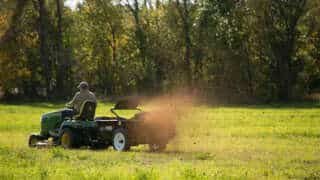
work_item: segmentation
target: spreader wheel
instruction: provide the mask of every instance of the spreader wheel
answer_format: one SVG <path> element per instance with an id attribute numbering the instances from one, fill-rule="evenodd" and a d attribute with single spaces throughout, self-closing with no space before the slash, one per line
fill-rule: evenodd
<path id="1" fill-rule="evenodd" d="M 165 150 L 166 148 L 166 144 L 158 143 L 151 143 L 153 144 L 149 144 L 149 150 L 152 152 L 161 152 Z"/>
<path id="2" fill-rule="evenodd" d="M 128 139 L 127 131 L 125 129 L 121 128 L 118 128 L 113 131 L 113 132 L 112 140 L 113 148 L 118 151 L 128 151 L 130 149 L 130 145 Z"/>

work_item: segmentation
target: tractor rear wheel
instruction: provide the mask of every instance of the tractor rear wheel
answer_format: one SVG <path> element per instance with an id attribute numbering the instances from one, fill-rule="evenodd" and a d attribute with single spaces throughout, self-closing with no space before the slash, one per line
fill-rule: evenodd
<path id="1" fill-rule="evenodd" d="M 130 144 L 129 144 L 127 131 L 123 128 L 118 128 L 113 131 L 112 141 L 113 147 L 113 148 L 118 151 L 128 151 L 130 148 Z"/>
<path id="2" fill-rule="evenodd" d="M 77 137 L 77 133 L 73 130 L 68 128 L 64 129 L 63 128 L 62 134 L 60 138 L 60 142 L 62 147 L 68 149 L 77 148 L 81 147 L 80 146 L 79 138 L 81 137 Z"/>

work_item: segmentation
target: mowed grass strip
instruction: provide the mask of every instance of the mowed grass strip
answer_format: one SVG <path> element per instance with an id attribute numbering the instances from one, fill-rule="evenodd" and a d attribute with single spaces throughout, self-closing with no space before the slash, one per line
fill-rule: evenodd
<path id="1" fill-rule="evenodd" d="M 132 179 L 276 179 L 320 179 L 320 113 L 319 104 L 296 104 L 261 106 L 227 107 L 215 107 L 203 106 L 195 107 L 187 114 L 183 114 L 177 122 L 178 135 L 168 146 L 167 150 L 162 153 L 149 153 L 146 146 L 133 147 L 131 152 L 118 153 L 111 149 L 96 151 L 86 149 L 74 150 L 67 150 L 60 148 L 30 149 L 27 145 L 28 137 L 30 133 L 39 131 L 41 114 L 62 108 L 64 104 L 38 103 L 28 104 L 0 104 L 0 179 Z M 110 115 L 109 110 L 113 104 L 98 103 L 97 115 Z M 123 112 L 127 117 L 131 114 Z"/>

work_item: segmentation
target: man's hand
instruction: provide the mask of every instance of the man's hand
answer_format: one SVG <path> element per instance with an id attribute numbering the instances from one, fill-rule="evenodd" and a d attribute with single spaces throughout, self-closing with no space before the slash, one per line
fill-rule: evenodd
<path id="1" fill-rule="evenodd" d="M 80 93 L 78 92 L 77 92 L 71 101 L 66 104 L 65 106 L 68 108 L 74 109 L 72 108 L 74 108 L 74 104 Z"/>
<path id="2" fill-rule="evenodd" d="M 73 108 L 71 104 L 69 103 L 65 104 L 65 107 L 68 108 L 72 109 Z"/>

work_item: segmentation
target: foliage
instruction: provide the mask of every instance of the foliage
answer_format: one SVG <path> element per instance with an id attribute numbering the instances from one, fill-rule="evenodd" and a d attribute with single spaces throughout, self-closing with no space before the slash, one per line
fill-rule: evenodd
<path id="1" fill-rule="evenodd" d="M 320 37 L 319 1 L 305 0 L 288 0 L 278 1 L 256 0 L 240 1 L 205 0 L 195 1 L 185 0 L 163 1 L 138 1 L 86 0 L 75 10 L 64 7 L 62 13 L 58 13 L 59 1 L 47 0 L 27 1 L 4 1 L 0 11 L 0 52 L 1 76 L 0 85 L 7 95 L 16 90 L 24 96 L 64 97 L 74 90 L 75 84 L 82 80 L 88 80 L 95 91 L 105 96 L 167 92 L 178 87 L 188 87 L 207 97 L 219 96 L 223 99 L 244 100 L 259 100 L 268 101 L 293 99 L 318 90 L 320 85 L 319 45 Z"/>

